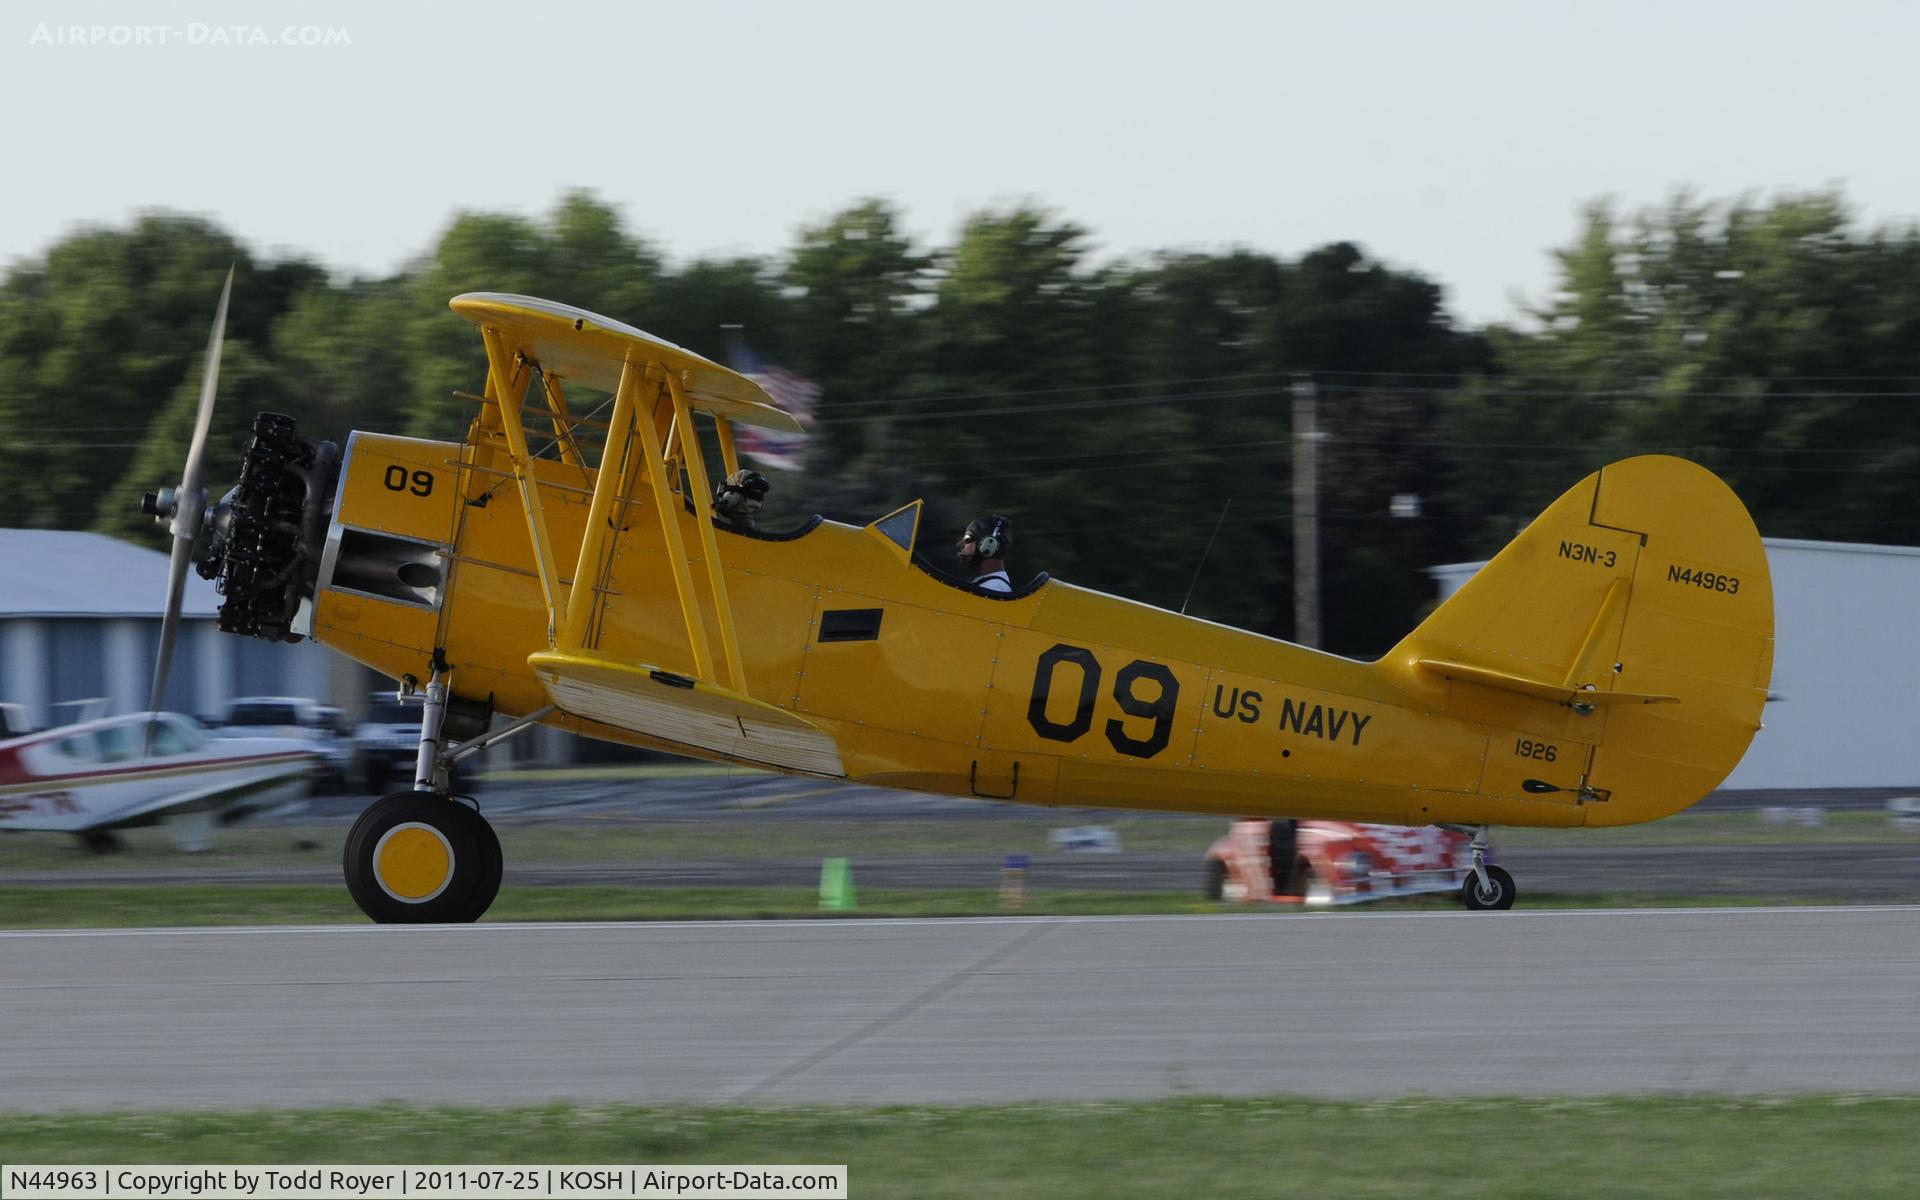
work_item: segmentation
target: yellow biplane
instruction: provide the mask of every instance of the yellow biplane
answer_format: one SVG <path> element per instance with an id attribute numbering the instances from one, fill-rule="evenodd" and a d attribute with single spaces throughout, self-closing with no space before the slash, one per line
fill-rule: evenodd
<path id="1" fill-rule="evenodd" d="M 1359 662 L 1039 577 L 1005 595 L 979 591 L 932 565 L 916 501 L 861 527 L 819 519 L 781 534 L 739 529 L 714 517 L 707 453 L 736 470 L 735 427 L 798 428 L 752 380 L 616 320 L 541 299 L 481 292 L 450 303 L 482 336 L 489 369 L 466 440 L 457 443 L 357 432 L 341 447 L 300 437 L 289 418 L 260 414 L 237 488 L 209 509 L 198 479 L 220 348 L 217 321 L 199 427 L 180 489 L 148 497 L 146 510 L 174 524 L 176 581 L 203 531 L 210 543 L 199 568 L 223 589 L 222 629 L 276 640 L 311 637 L 426 694 L 415 789 L 374 802 L 353 826 L 344 855 L 348 890 L 374 921 L 471 922 L 488 908 L 501 882 L 500 843 L 477 811 L 448 794 L 449 764 L 536 722 L 592 737 L 804 776 L 1038 805 L 1084 805 L 1460 827 L 1475 833 L 1475 870 L 1462 889 L 1468 909 L 1510 908 L 1514 881 L 1482 855 L 1488 826 L 1604 826 L 1656 820 L 1691 805 L 1728 775 L 1757 731 L 1771 673 L 1773 620 L 1767 560 L 1745 507 L 1714 474 L 1681 459 L 1648 455 L 1612 464 L 1579 482 L 1388 655 Z M 588 393 L 606 397 L 604 421 L 580 414 Z M 177 625 L 177 582 L 162 657 Z"/>

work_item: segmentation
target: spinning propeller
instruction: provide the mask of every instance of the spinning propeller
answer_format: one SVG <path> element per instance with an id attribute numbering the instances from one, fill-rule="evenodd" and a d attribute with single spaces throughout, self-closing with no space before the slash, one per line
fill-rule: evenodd
<path id="1" fill-rule="evenodd" d="M 206 492 L 202 485 L 203 462 L 213 416 L 225 326 L 234 271 L 230 268 L 218 303 L 207 351 L 205 370 L 193 435 L 179 486 L 142 495 L 141 511 L 169 525 L 173 538 L 170 558 L 168 591 L 149 704 L 150 711 L 160 711 L 175 644 L 180 626 L 186 573 L 192 559 L 194 545 L 207 511 Z"/>

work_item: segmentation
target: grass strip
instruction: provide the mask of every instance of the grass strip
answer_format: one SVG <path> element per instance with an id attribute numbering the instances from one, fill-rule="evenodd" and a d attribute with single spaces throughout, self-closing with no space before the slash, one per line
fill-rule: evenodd
<path id="1" fill-rule="evenodd" d="M 858 909 L 845 912 L 822 912 L 815 889 L 771 887 L 644 889 L 605 885 L 505 888 L 487 916 L 487 922 L 633 920 L 964 916 L 1003 913 L 997 892 L 989 889 L 860 889 Z M 15 928 L 142 927 L 275 924 L 362 923 L 366 920 L 340 885 L 170 884 L 0 888 L 0 926 Z M 1200 899 L 1162 893 L 1096 892 L 1052 892 L 1032 897 L 1021 912 L 1044 915 L 1210 912 L 1216 907 Z"/>
<path id="2" fill-rule="evenodd" d="M 1040 1104 L 976 1107 L 812 1107 L 550 1106 L 497 1109 L 386 1105 L 309 1111 L 125 1112 L 85 1115 L 0 1115 L 0 1143 L 9 1162 L 252 1163 L 847 1163 L 853 1197 L 1065 1199 L 1168 1196 L 1393 1198 L 1670 1198 L 1744 1200 L 1798 1196 L 1911 1197 L 1920 1171 L 1920 1097 L 1662 1097 L 1592 1099 L 1422 1098 L 1361 1102 L 1186 1097 L 1145 1102 Z"/>
<path id="3" fill-rule="evenodd" d="M 747 861 L 838 856 L 895 858 L 1048 853 L 1051 829 L 1079 822 L 1074 819 L 957 820 L 934 818 L 859 820 L 820 819 L 778 810 L 719 814 L 701 819 L 650 819 L 577 812 L 560 819 L 503 819 L 495 823 L 510 862 L 521 865 L 556 865 L 581 862 Z M 90 853 L 67 834 L 17 833 L 0 840 L 0 870 L 169 870 L 306 866 L 338 860 L 348 826 L 340 823 L 222 830 L 208 853 L 180 855 L 165 829 L 135 829 L 120 834 L 125 849 L 109 856 Z M 1648 846 L 1813 846 L 1885 844 L 1920 846 L 1920 831 L 1892 826 L 1879 812 L 1840 812 L 1816 828 L 1766 823 L 1752 813 L 1684 814 L 1648 825 L 1609 829 L 1496 829 L 1496 846 L 1603 849 Z M 1228 828 L 1224 818 L 1155 815 L 1108 820 L 1128 852 L 1192 854 L 1195 873 L 1208 846 Z"/>
<path id="4" fill-rule="evenodd" d="M 607 885 L 515 886 L 504 890 L 484 920 L 490 923 L 525 921 L 573 921 L 886 917 L 954 917 L 1007 914 L 1048 915 L 1203 914 L 1303 911 L 1289 906 L 1217 905 L 1183 893 L 1112 891 L 1032 891 L 1023 907 L 1007 909 L 994 889 L 860 889 L 855 911 L 822 911 L 814 889 L 797 887 L 700 887 L 652 889 Z M 340 886 L 313 884 L 98 885 L 0 887 L 0 929 L 364 923 L 365 919 Z M 1785 899 L 1531 894 L 1523 901 L 1527 908 L 1737 907 L 1831 902 Z M 1460 903 L 1450 896 L 1433 896 L 1311 911 L 1326 916 L 1415 911 L 1460 911 Z"/>

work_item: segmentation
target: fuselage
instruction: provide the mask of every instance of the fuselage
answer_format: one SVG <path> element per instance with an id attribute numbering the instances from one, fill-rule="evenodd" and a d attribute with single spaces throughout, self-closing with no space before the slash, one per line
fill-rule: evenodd
<path id="1" fill-rule="evenodd" d="M 1590 823 L 1574 789 L 1607 718 L 1517 698 L 1461 708 L 1445 682 L 1393 661 L 1362 663 L 1052 580 L 999 599 L 944 578 L 876 529 L 820 520 L 795 536 L 751 535 L 722 527 L 718 543 L 750 695 L 813 721 L 838 743 L 846 778 L 868 784 L 1047 805 L 1087 805 L 1390 822 L 1555 825 Z M 496 448 L 359 433 L 347 446 L 307 632 L 388 676 L 425 678 L 437 650 L 451 669 L 454 690 L 517 716 L 549 702 L 526 662 L 550 640 L 525 514 Z M 695 670 L 659 521 L 643 488 L 629 488 L 614 510 L 611 554 L 595 573 L 589 644 L 603 654 L 686 674 Z M 542 459 L 537 465 L 548 539 L 562 549 L 579 546 L 593 479 L 584 466 Z M 700 749 L 555 712 L 547 723 L 593 737 L 703 756 Z M 677 509 L 707 628 L 718 622 L 691 511 Z M 1671 809 L 1635 814 L 1625 798 L 1606 809 L 1605 824 L 1649 819 Z M 570 591 L 579 565 L 560 555 L 559 576 Z M 1524 786 L 1532 779 L 1561 789 L 1543 796 Z"/>

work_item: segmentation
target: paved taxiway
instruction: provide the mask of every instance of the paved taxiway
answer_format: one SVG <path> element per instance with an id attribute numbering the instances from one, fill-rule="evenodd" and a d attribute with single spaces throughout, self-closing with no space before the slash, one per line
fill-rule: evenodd
<path id="1" fill-rule="evenodd" d="M 384 1099 L 493 1104 L 550 1100 L 856 1102 L 1119 1098 L 1189 1093 L 1343 1096 L 1807 1090 L 1920 1092 L 1914 998 L 1920 995 L 1920 907 L 897 921 L 0 932 L 0 1108 L 357 1104 Z"/>

